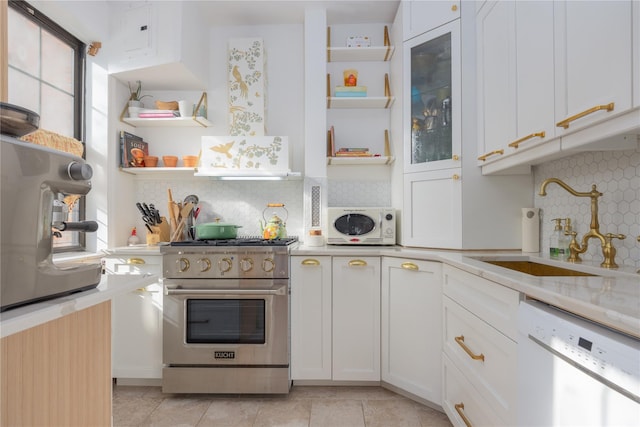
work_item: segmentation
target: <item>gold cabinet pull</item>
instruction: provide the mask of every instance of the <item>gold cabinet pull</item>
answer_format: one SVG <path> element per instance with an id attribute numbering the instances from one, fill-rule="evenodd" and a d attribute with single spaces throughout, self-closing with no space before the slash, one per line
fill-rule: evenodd
<path id="1" fill-rule="evenodd" d="M 489 157 L 496 154 L 500 154 L 500 155 L 504 154 L 504 149 L 498 149 L 484 154 L 478 157 L 478 160 L 484 161 Z"/>
<path id="2" fill-rule="evenodd" d="M 508 144 L 509 147 L 518 148 L 519 148 L 519 144 L 530 139 L 537 137 L 544 138 L 546 135 L 545 131 L 540 131 L 542 132 L 533 133 L 524 137 L 521 138 Z"/>
<path id="3" fill-rule="evenodd" d="M 367 266 L 367 265 L 366 261 L 362 260 L 352 260 L 347 264 L 351 267 L 362 267 Z"/>
<path id="4" fill-rule="evenodd" d="M 472 427 L 472 425 L 469 420 L 464 413 L 464 405 L 461 401 L 461 403 L 455 404 L 454 407 L 459 416 L 460 416 L 467 427 Z"/>
<path id="5" fill-rule="evenodd" d="M 453 180 L 456 181 L 460 179 L 460 175 L 457 174 L 453 174 L 452 177 Z"/>
<path id="6" fill-rule="evenodd" d="M 480 360 L 484 361 L 484 356 L 482 353 L 478 355 L 474 354 L 466 345 L 464 342 L 464 337 L 462 334 L 461 336 L 455 337 L 455 340 L 471 358 L 475 360 Z"/>
<path id="7" fill-rule="evenodd" d="M 145 263 L 144 259 L 138 258 L 130 258 L 128 259 L 127 260 L 127 264 L 132 265 L 141 265 L 145 264 Z"/>
<path id="8" fill-rule="evenodd" d="M 605 110 L 609 112 L 614 110 L 614 103 L 612 102 L 608 104 L 598 105 L 584 111 L 573 116 L 567 118 L 561 121 L 556 124 L 557 127 L 562 127 L 565 129 L 569 128 L 570 123 L 585 116 L 601 110 Z"/>
<path id="9" fill-rule="evenodd" d="M 301 261 L 301 265 L 306 266 L 319 266 L 320 264 L 320 262 L 316 259 L 305 259 Z"/>
<path id="10" fill-rule="evenodd" d="M 415 264 L 411 262 L 404 262 L 401 264 L 401 268 L 408 270 L 417 271 L 419 270 L 419 267 Z"/>

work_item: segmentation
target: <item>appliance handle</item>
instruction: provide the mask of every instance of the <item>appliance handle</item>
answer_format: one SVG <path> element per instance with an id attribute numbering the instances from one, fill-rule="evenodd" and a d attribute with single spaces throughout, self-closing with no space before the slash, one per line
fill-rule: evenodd
<path id="1" fill-rule="evenodd" d="M 243 296 L 252 295 L 260 296 L 269 295 L 287 295 L 287 286 L 281 286 L 281 287 L 269 289 L 183 289 L 166 287 L 165 295 L 196 296 L 222 295 L 229 296 L 239 295 Z"/>

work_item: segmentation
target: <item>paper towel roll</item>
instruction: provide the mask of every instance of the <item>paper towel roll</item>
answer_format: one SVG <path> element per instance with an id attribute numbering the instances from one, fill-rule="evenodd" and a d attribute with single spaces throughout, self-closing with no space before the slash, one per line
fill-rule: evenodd
<path id="1" fill-rule="evenodd" d="M 522 208 L 522 252 L 531 252 L 535 253 L 539 252 L 540 240 L 539 235 L 540 227 L 539 208 Z"/>

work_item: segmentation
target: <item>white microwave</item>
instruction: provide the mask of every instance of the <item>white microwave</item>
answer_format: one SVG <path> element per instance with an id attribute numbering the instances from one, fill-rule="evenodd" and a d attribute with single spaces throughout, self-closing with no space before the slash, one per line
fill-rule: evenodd
<path id="1" fill-rule="evenodd" d="M 334 207 L 329 207 L 327 212 L 328 224 L 328 230 L 327 243 L 338 245 L 395 245 L 396 241 L 396 226 L 395 209 L 389 208 L 364 207 L 360 208 Z"/>

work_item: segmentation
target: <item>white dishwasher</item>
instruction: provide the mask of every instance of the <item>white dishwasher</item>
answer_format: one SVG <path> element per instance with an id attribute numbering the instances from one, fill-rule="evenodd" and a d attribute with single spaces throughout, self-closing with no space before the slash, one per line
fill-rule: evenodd
<path id="1" fill-rule="evenodd" d="M 640 341 L 542 303 L 528 300 L 520 304 L 518 315 L 518 426 L 640 426 Z"/>

